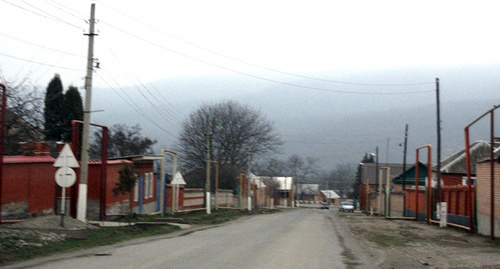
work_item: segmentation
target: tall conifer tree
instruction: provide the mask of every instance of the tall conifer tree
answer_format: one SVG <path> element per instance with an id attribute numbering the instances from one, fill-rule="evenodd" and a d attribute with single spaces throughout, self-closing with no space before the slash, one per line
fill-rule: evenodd
<path id="1" fill-rule="evenodd" d="M 64 101 L 63 90 L 63 86 L 59 75 L 56 74 L 49 84 L 46 91 L 45 100 L 44 116 L 45 120 L 45 127 L 46 139 L 50 141 L 60 141 L 63 137 L 63 119 L 64 115 L 63 108 Z"/>
<path id="2" fill-rule="evenodd" d="M 67 91 L 64 95 L 64 112 L 63 133 L 63 137 L 62 137 L 64 141 L 71 141 L 71 124 L 72 120 L 83 120 L 83 107 L 82 98 L 77 88 L 73 86 L 70 86 Z"/>

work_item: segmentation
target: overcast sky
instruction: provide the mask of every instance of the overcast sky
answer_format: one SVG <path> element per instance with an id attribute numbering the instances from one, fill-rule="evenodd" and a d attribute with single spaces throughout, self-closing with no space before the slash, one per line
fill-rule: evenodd
<path id="1" fill-rule="evenodd" d="M 168 134 L 170 141 L 188 112 L 183 111 L 175 97 L 185 94 L 192 100 L 218 100 L 241 96 L 248 100 L 252 93 L 279 87 L 298 91 L 289 99 L 281 98 L 285 103 L 278 106 L 310 100 L 331 100 L 339 103 L 337 110 L 368 108 L 372 98 L 389 93 L 385 103 L 379 100 L 379 107 L 400 102 L 411 105 L 418 100 L 434 100 L 434 78 L 454 73 L 454 79 L 444 76 L 444 100 L 491 96 L 494 104 L 500 102 L 500 87 L 489 79 L 500 73 L 500 37 L 498 33 L 500 1 L 376 1 L 146 1 L 102 0 L 98 1 L 26 0 L 0 0 L 0 73 L 6 82 L 15 82 L 27 78 L 34 84 L 45 88 L 56 72 L 60 75 L 66 90 L 70 85 L 79 87 L 83 96 L 88 40 L 88 24 L 91 2 L 96 4 L 96 32 L 94 56 L 101 66 L 94 73 L 93 83 L 96 89 L 107 89 L 106 95 L 95 91 L 94 109 L 107 109 L 93 118 L 101 120 L 127 116 L 117 113 L 126 110 L 138 117 L 128 124 L 140 123 L 145 129 Z M 154 119 L 160 113 L 144 111 L 145 115 L 138 115 L 138 104 L 152 103 L 150 95 L 155 95 L 160 109 L 168 107 L 169 128 Z M 174 83 L 153 86 L 148 83 L 165 79 L 172 82 L 192 80 L 190 88 L 175 88 Z M 327 113 L 329 107 L 323 107 L 321 112 L 309 112 L 312 119 L 315 113 Z M 160 137 L 154 136 L 162 146 L 166 144 Z M 290 106 L 290 115 L 300 107 Z M 252 106 L 262 109 L 257 100 Z M 485 76 L 489 81 L 480 81 Z"/>
<path id="2" fill-rule="evenodd" d="M 124 1 L 96 0 L 96 29 L 99 35 L 95 40 L 95 57 L 99 59 L 101 67 L 94 81 L 95 86 L 121 86 L 135 84 L 134 80 L 148 81 L 168 77 L 212 74 L 274 77 L 277 73 L 269 69 L 303 75 L 368 70 L 379 70 L 414 66 L 421 67 L 452 66 L 468 64 L 500 64 L 500 37 L 498 33 L 500 2 L 492 1 L 418 1 L 411 3 L 404 1 L 153 1 Z M 14 80 L 28 76 L 35 82 L 46 86 L 55 72 L 59 73 L 65 84 L 82 85 L 85 74 L 87 50 L 87 33 L 91 1 L 31 0 L 22 1 L 0 0 L 1 37 L 0 68 L 7 80 Z M 385 81 L 385 83 L 414 83 L 410 81 Z"/>

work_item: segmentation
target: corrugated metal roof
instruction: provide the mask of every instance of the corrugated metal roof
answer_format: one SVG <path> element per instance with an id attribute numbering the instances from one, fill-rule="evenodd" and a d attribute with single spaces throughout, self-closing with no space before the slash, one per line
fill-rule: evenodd
<path id="1" fill-rule="evenodd" d="M 250 177 L 250 178 L 255 184 L 259 184 L 263 188 L 266 186 L 264 182 L 267 180 L 274 180 L 274 181 L 279 183 L 279 185 L 278 189 L 281 190 L 292 190 L 293 182 L 293 178 L 291 177 L 277 177 L 261 176 L 257 176 L 252 173 L 251 172 Z"/>
<path id="2" fill-rule="evenodd" d="M 25 163 L 54 163 L 56 159 L 52 157 L 47 155 L 48 156 L 23 156 L 19 155 L 21 156 L 4 156 L 2 161 L 6 164 Z"/>
<path id="3" fill-rule="evenodd" d="M 444 173 L 466 174 L 466 158 L 465 149 L 459 151 L 445 159 L 441 161 L 441 172 Z M 475 174 L 475 163 L 485 157 L 489 157 L 490 147 L 490 142 L 486 141 L 478 140 L 471 144 L 470 148 L 471 158 L 471 165 L 472 173 Z M 500 143 L 494 142 L 494 151 L 500 150 Z"/>
<path id="4" fill-rule="evenodd" d="M 279 182 L 279 189 L 282 190 L 292 190 L 293 182 L 293 178 L 291 177 L 274 177 L 272 178 Z"/>
<path id="5" fill-rule="evenodd" d="M 321 191 L 325 196 L 328 199 L 337 199 L 341 197 L 335 192 L 336 191 L 331 190 L 321 190 Z"/>
<path id="6" fill-rule="evenodd" d="M 298 184 L 298 194 L 314 194 L 319 192 L 319 184 Z M 297 191 L 296 189 L 295 191 Z"/>

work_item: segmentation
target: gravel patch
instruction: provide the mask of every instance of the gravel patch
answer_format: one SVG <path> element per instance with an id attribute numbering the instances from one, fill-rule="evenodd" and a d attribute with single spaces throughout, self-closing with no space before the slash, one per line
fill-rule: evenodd
<path id="1" fill-rule="evenodd" d="M 44 216 L 33 218 L 26 219 L 25 221 L 11 224 L 7 224 L 0 226 L 0 228 L 17 229 L 52 229 L 73 230 L 93 228 L 98 228 L 94 226 L 82 221 L 69 217 L 64 217 L 64 227 L 61 226 L 61 217 L 56 215 L 47 215 L 49 216 Z"/>

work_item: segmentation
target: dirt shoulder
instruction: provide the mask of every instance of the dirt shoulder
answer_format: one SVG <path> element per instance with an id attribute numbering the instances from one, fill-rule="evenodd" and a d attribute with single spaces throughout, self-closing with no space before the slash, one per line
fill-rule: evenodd
<path id="1" fill-rule="evenodd" d="M 335 212 L 337 218 L 346 225 L 363 246 L 369 248 L 370 252 L 381 257 L 375 257 L 378 262 L 377 268 L 500 268 L 500 240 L 493 241 L 488 237 L 471 234 L 463 230 L 452 228 L 441 228 L 436 225 L 429 225 L 424 222 L 419 222 L 411 220 L 392 220 L 375 216 L 368 216 L 362 213 L 349 213 Z"/>

